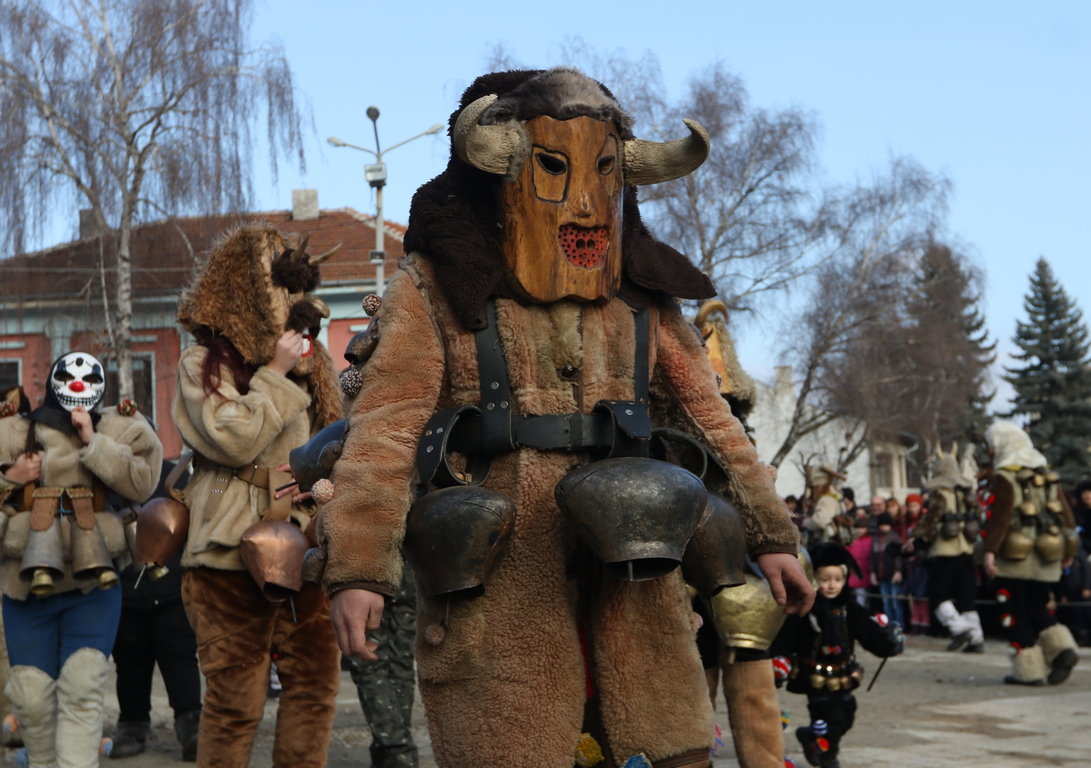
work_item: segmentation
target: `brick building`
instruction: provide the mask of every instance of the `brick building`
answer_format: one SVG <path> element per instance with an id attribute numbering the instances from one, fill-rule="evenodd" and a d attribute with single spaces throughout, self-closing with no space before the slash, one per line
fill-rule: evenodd
<path id="1" fill-rule="evenodd" d="M 169 416 L 180 350 L 194 341 L 174 322 L 178 296 L 193 274 L 194 268 L 220 234 L 243 222 L 266 221 L 287 233 L 310 234 L 309 252 L 322 253 L 340 242 L 344 246 L 322 266 L 323 281 L 318 293 L 332 309 L 321 335 L 339 368 L 347 341 L 369 321 L 361 308 L 361 298 L 375 290 L 376 267 L 368 258 L 375 245 L 374 217 L 348 208 L 320 210 L 313 190 L 296 190 L 291 210 L 168 219 L 138 226 L 132 235 L 134 381 L 139 409 L 154 422 L 168 458 L 177 458 L 182 451 L 181 439 Z M 33 405 L 41 403 L 52 360 L 71 349 L 98 354 L 111 369 L 105 349 L 109 333 L 105 304 L 113 311 L 115 253 L 113 237 L 83 230 L 79 240 L 1 261 L 0 270 L 0 388 L 22 384 Z M 385 272 L 389 279 L 401 255 L 404 226 L 387 221 L 385 232 Z M 108 376 L 107 405 L 116 402 L 116 373 Z"/>

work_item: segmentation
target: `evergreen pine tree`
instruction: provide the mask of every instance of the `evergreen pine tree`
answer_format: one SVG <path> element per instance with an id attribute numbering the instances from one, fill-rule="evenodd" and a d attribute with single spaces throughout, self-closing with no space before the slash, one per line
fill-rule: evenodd
<path id="1" fill-rule="evenodd" d="M 1009 415 L 1027 417 L 1032 441 L 1068 485 L 1091 472 L 1091 369 L 1089 335 L 1080 310 L 1059 284 L 1045 259 L 1041 257 L 1031 278 L 1030 291 L 1023 302 L 1029 322 L 1018 322 L 1014 341 L 1022 352 L 1013 356 L 1023 365 L 1008 369 L 1006 379 L 1015 389 L 1014 407 Z"/>

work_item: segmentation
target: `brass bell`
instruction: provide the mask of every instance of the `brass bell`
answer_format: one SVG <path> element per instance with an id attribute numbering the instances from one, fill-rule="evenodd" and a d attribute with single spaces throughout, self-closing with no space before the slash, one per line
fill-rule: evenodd
<path id="1" fill-rule="evenodd" d="M 1035 475 L 1034 469 L 1024 468 L 1017 473 L 1016 477 L 1021 483 L 1025 483 L 1031 480 Z"/>
<path id="2" fill-rule="evenodd" d="M 1034 547 L 1034 540 L 1018 529 L 1014 528 L 1009 530 L 1001 546 L 1000 552 L 1000 556 L 1007 559 L 1016 560 L 1021 560 L 1026 558 Z"/>
<path id="3" fill-rule="evenodd" d="M 1020 506 L 1020 511 L 1022 515 L 1030 517 L 1038 515 L 1038 507 L 1032 501 L 1024 501 Z"/>
<path id="4" fill-rule="evenodd" d="M 840 678 L 841 688 L 845 690 L 852 690 L 854 687 L 854 679 L 850 676 L 847 676 Z"/>
<path id="5" fill-rule="evenodd" d="M 1047 509 L 1051 512 L 1055 514 L 1059 514 L 1063 512 L 1063 506 L 1059 499 L 1054 499 L 1047 502 Z"/>
<path id="6" fill-rule="evenodd" d="M 1051 532 L 1046 532 L 1039 535 L 1034 542 L 1034 547 L 1041 559 L 1048 563 L 1052 563 L 1061 560 L 1064 550 L 1064 541 L 1059 534 Z"/>
<path id="7" fill-rule="evenodd" d="M 59 519 L 54 518 L 49 528 L 43 531 L 31 530 L 23 556 L 20 571 L 21 578 L 31 583 L 31 591 L 38 596 L 52 594 L 54 581 L 64 577 L 64 558 Z"/>
<path id="8" fill-rule="evenodd" d="M 148 566 L 147 574 L 152 581 L 156 581 L 165 576 L 169 573 L 170 569 L 164 565 L 152 565 Z"/>
<path id="9" fill-rule="evenodd" d="M 1044 475 L 1036 473 L 1033 478 L 1033 485 L 1036 487 L 1042 487 L 1046 484 L 1046 479 Z"/>
<path id="10" fill-rule="evenodd" d="M 858 684 L 863 680 L 864 674 L 863 669 L 859 667 L 855 667 L 850 674 L 850 678 Z"/>
<path id="11" fill-rule="evenodd" d="M 834 692 L 840 690 L 842 686 L 842 682 L 840 677 L 829 677 L 826 682 L 825 686 L 828 691 Z"/>
<path id="12" fill-rule="evenodd" d="M 31 582 L 30 592 L 38 596 L 46 596 L 52 593 L 54 588 L 53 576 L 48 568 L 38 568 L 33 571 Z"/>
<path id="13" fill-rule="evenodd" d="M 1058 473 L 1054 471 L 1050 471 L 1045 474 L 1044 479 L 1046 483 L 1055 484 L 1060 482 L 1060 477 Z"/>
<path id="14" fill-rule="evenodd" d="M 825 687 L 827 680 L 826 676 L 816 672 L 810 675 L 810 683 L 812 688 L 816 689 Z"/>
<path id="15" fill-rule="evenodd" d="M 112 570 L 102 570 L 98 576 L 98 588 L 103 590 L 108 589 L 114 586 L 119 582 L 119 578 L 116 572 Z"/>
<path id="16" fill-rule="evenodd" d="M 156 498 L 146 504 L 140 511 L 138 518 L 134 559 L 138 562 L 147 563 L 163 568 L 157 576 L 154 569 L 149 569 L 149 575 L 156 580 L 167 573 L 166 564 L 185 543 L 188 535 L 189 525 L 189 510 L 185 505 L 171 498 Z"/>

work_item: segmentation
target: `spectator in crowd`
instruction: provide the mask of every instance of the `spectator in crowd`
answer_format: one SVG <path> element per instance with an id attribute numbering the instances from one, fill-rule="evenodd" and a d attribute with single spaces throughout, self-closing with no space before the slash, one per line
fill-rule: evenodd
<path id="1" fill-rule="evenodd" d="M 922 497 L 918 494 L 908 494 L 905 503 L 905 518 L 906 532 L 903 538 L 905 542 L 903 549 L 906 578 L 903 591 L 910 598 L 907 618 L 910 623 L 909 630 L 911 634 L 926 634 L 930 626 L 931 610 L 928 599 L 928 573 L 923 553 L 914 551 L 914 533 L 923 516 Z"/>
<path id="2" fill-rule="evenodd" d="M 1077 529 L 1081 538 L 1083 548 L 1085 552 L 1091 552 L 1091 478 L 1085 478 L 1078 482 L 1074 490 L 1075 502 L 1072 509 Z"/>
<path id="3" fill-rule="evenodd" d="M 876 518 L 877 529 L 872 539 L 870 563 L 870 585 L 879 587 L 883 600 L 883 609 L 890 619 L 904 627 L 904 616 L 900 599 L 902 582 L 904 577 L 902 554 L 902 541 L 897 532 L 893 530 L 893 521 L 890 515 L 884 511 Z"/>
<path id="4" fill-rule="evenodd" d="M 893 523 L 893 529 L 904 542 L 907 537 L 907 524 L 903 508 L 899 502 L 893 497 L 889 497 L 885 503 L 885 511 L 891 516 Z"/>
<path id="5" fill-rule="evenodd" d="M 870 557 L 872 541 L 872 537 L 869 531 L 868 519 L 859 517 L 855 519 L 853 531 L 854 535 L 853 541 L 848 548 L 858 566 L 858 572 L 850 569 L 848 577 L 848 586 L 852 591 L 856 602 L 866 608 L 868 604 L 867 592 L 868 582 L 863 575 L 870 571 Z"/>
<path id="6" fill-rule="evenodd" d="M 1080 646 L 1091 646 L 1091 606 L 1077 604 L 1091 601 L 1091 567 L 1086 550 L 1081 546 L 1080 551 L 1069 566 L 1063 569 L 1062 575 L 1057 587 L 1057 616 L 1060 622 L 1067 626 Z"/>
<path id="7" fill-rule="evenodd" d="M 851 518 L 856 517 L 858 510 L 855 503 L 855 496 L 854 489 L 850 487 L 845 487 L 841 489 L 843 498 L 842 500 L 845 515 Z"/>

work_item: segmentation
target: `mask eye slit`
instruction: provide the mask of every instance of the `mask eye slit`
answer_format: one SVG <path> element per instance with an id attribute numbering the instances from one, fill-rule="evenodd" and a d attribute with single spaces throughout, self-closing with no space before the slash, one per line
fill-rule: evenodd
<path id="1" fill-rule="evenodd" d="M 535 157 L 539 165 L 543 170 L 552 175 L 560 175 L 565 173 L 568 167 L 566 162 L 560 157 L 542 152 L 538 152 Z"/>
<path id="2" fill-rule="evenodd" d="M 66 371 L 59 370 L 54 374 L 53 378 L 58 381 L 67 383 L 68 382 L 74 380 L 74 376 Z"/>
<path id="3" fill-rule="evenodd" d="M 602 175 L 610 175 L 613 171 L 615 166 L 616 160 L 615 156 L 607 156 L 599 159 L 598 162 L 598 172 Z"/>
<path id="4" fill-rule="evenodd" d="M 86 383 L 97 385 L 102 384 L 104 380 L 98 373 L 92 373 L 85 376 L 81 379 Z"/>

